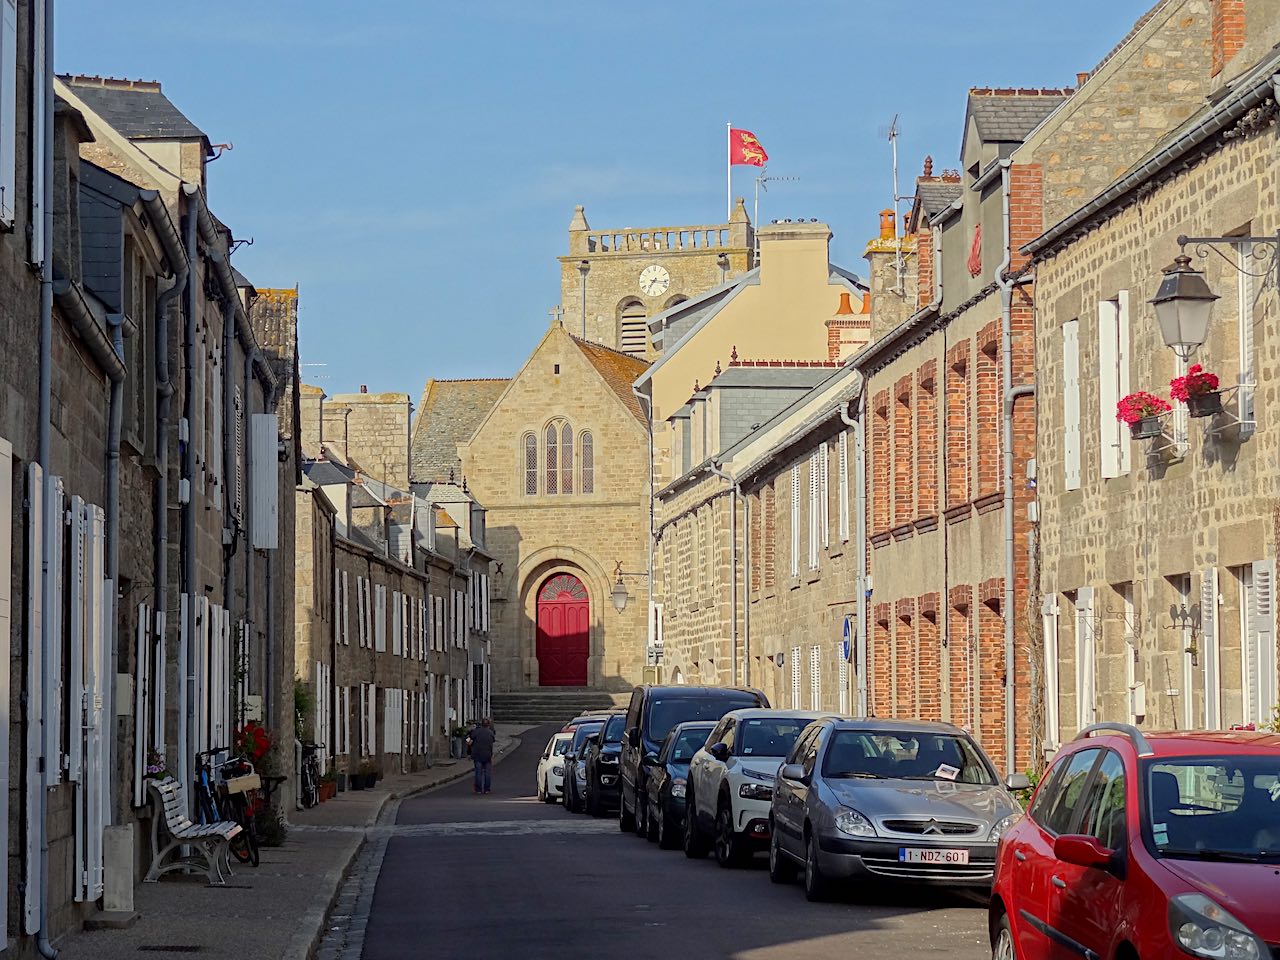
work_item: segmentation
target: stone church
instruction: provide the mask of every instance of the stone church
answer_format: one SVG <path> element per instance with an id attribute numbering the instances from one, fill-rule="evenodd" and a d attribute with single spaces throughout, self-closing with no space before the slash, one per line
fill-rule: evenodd
<path id="1" fill-rule="evenodd" d="M 648 582 L 651 512 L 649 412 L 632 386 L 656 357 L 649 320 L 752 269 L 754 237 L 741 200 L 727 224 L 591 230 L 579 205 L 569 226 L 568 253 L 561 258 L 562 309 L 521 369 L 509 380 L 429 380 L 421 398 L 411 436 L 411 475 L 415 484 L 460 481 L 487 511 L 487 544 L 494 557 L 491 669 L 494 691 L 578 687 L 622 691 L 643 680 L 652 658 L 652 614 Z"/>

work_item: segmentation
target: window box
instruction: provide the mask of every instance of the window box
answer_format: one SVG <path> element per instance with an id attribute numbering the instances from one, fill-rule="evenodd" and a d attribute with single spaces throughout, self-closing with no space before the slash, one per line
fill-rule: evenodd
<path id="1" fill-rule="evenodd" d="M 1193 418 L 1201 418 L 1213 416 L 1223 411 L 1221 391 L 1216 390 L 1190 396 L 1186 400 L 1189 416 Z"/>
<path id="2" fill-rule="evenodd" d="M 1132 439 L 1137 440 L 1153 439 L 1162 436 L 1161 416 L 1150 416 L 1141 418 L 1129 424 Z"/>

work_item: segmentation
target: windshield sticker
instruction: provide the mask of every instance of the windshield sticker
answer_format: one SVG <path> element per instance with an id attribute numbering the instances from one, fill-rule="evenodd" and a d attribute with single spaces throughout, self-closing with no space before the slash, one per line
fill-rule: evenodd
<path id="1" fill-rule="evenodd" d="M 940 765 L 935 772 L 935 776 L 944 779 L 952 781 L 956 780 L 960 772 L 959 768 L 949 765 L 944 763 Z"/>
<path id="2" fill-rule="evenodd" d="M 1157 845 L 1164 846 L 1168 844 L 1168 838 L 1167 825 L 1163 823 L 1153 823 L 1152 828 L 1155 841 Z"/>

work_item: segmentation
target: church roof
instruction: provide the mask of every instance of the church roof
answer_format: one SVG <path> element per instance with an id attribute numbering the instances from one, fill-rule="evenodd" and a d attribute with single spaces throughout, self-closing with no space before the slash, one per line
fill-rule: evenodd
<path id="1" fill-rule="evenodd" d="M 430 379 L 426 383 L 413 428 L 410 453 L 412 477 L 419 481 L 443 481 L 452 476 L 459 480 L 462 474 L 461 464 L 457 451 L 458 444 L 468 441 L 511 381 L 504 379 L 477 379 L 443 380 Z"/>
<path id="2" fill-rule="evenodd" d="M 645 414 L 632 388 L 634 381 L 648 369 L 649 364 L 645 361 L 597 343 L 571 337 L 586 358 L 596 369 L 605 383 L 640 422 L 646 422 Z"/>

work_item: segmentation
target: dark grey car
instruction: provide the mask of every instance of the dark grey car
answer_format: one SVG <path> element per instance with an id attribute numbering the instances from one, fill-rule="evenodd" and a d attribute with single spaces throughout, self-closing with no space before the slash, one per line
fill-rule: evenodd
<path id="1" fill-rule="evenodd" d="M 1021 808 L 1008 791 L 1025 786 L 1025 777 L 1016 774 L 1003 784 L 989 758 L 966 732 L 949 724 L 913 721 L 824 719 L 811 724 L 800 737 L 776 778 L 771 809 L 770 876 L 776 882 L 787 882 L 803 866 L 806 896 L 813 900 L 824 899 L 835 880 L 885 880 L 989 888 L 993 877 L 997 842 L 1001 834 L 1021 816 Z"/>

